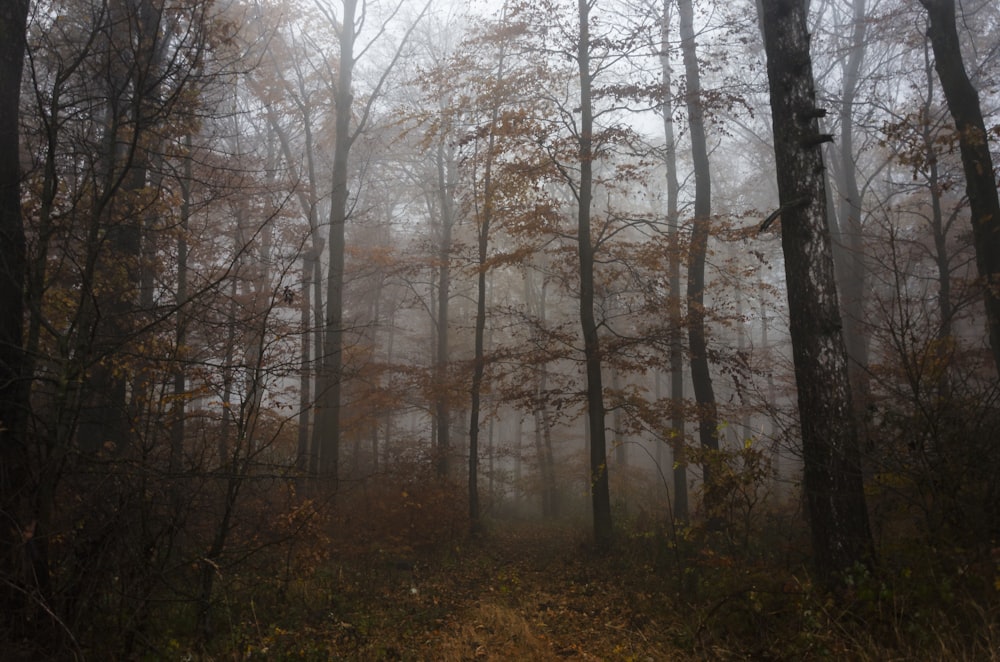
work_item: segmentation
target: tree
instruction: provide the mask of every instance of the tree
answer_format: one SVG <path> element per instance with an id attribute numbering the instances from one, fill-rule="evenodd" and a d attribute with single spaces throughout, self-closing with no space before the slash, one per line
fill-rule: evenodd
<path id="1" fill-rule="evenodd" d="M 16 0 L 0 6 L 0 89 L 4 90 L 0 103 L 0 307 L 5 311 L 0 317 L 0 512 L 4 521 L 0 526 L 0 578 L 6 580 L 0 592 L 0 611 L 13 617 L 23 596 L 15 587 L 7 583 L 16 577 L 14 570 L 18 565 L 16 547 L 27 522 L 22 521 L 19 506 L 27 461 L 23 425 L 28 401 L 23 372 L 24 361 L 22 344 L 24 280 L 26 264 L 24 227 L 21 210 L 19 123 L 20 86 L 25 52 L 28 0 Z"/>
<path id="2" fill-rule="evenodd" d="M 866 0 L 852 0 L 850 41 L 847 46 L 848 55 L 842 66 L 842 87 L 840 98 L 839 120 L 840 124 L 839 167 L 835 169 L 839 191 L 839 203 L 833 224 L 837 229 L 834 256 L 845 322 L 845 340 L 848 353 L 852 387 L 858 410 L 863 411 L 867 397 L 868 334 L 864 322 L 865 285 L 867 281 L 867 267 L 864 253 L 861 191 L 858 182 L 858 167 L 855 160 L 856 102 L 861 82 L 861 71 L 867 50 L 867 33 Z"/>
<path id="3" fill-rule="evenodd" d="M 996 369 L 1000 374 L 1000 200 L 988 137 L 977 92 L 966 72 L 956 22 L 956 9 L 954 0 L 919 0 L 928 13 L 928 35 L 934 52 L 935 64 L 946 100 L 957 130 L 971 215 L 971 222 L 979 275 L 983 282 L 986 316 L 991 348 Z"/>
<path id="4" fill-rule="evenodd" d="M 476 312 L 474 338 L 473 374 L 470 389 L 470 417 L 468 479 L 470 526 L 472 533 L 477 533 L 481 530 L 478 479 L 478 469 L 481 402 L 486 361 L 485 344 L 488 257 L 491 226 L 493 222 L 495 199 L 493 172 L 499 118 L 503 101 L 506 47 L 503 41 L 499 46 L 494 80 L 487 84 L 487 95 L 491 92 L 493 98 L 487 101 L 489 112 L 485 144 L 481 148 L 484 154 L 480 190 L 473 193 L 475 201 L 474 207 L 477 221 L 477 271 Z M 542 490 L 550 488 L 546 484 Z"/>
<path id="5" fill-rule="evenodd" d="M 594 126 L 592 89 L 593 73 L 591 69 L 590 0 L 578 0 L 578 35 L 576 61 L 579 73 L 580 97 L 580 118 L 578 130 L 578 151 L 579 175 L 575 192 L 578 206 L 577 229 L 580 298 L 579 303 L 580 319 L 584 342 L 587 389 L 587 412 L 590 434 L 590 487 L 592 503 L 595 543 L 599 549 L 608 549 L 611 545 L 613 533 L 608 475 L 604 397 L 603 388 L 601 343 L 594 311 L 595 298 L 594 259 L 595 250 L 591 233 L 591 208 L 593 201 Z"/>
<path id="6" fill-rule="evenodd" d="M 779 210 L 785 267 L 804 466 L 804 484 L 816 568 L 823 580 L 831 584 L 854 565 L 872 563 L 873 545 L 863 489 L 858 435 L 852 409 L 850 385 L 832 262 L 821 145 L 830 138 L 819 133 L 818 119 L 825 112 L 816 108 L 805 0 L 763 0 L 761 19 L 764 33 L 780 205 Z"/>
<path id="7" fill-rule="evenodd" d="M 335 489 L 338 477 L 341 436 L 341 393 L 343 384 L 344 324 L 344 276 L 346 241 L 345 229 L 349 213 L 348 168 L 351 148 L 366 128 L 375 102 L 378 98 L 394 65 L 402 55 L 405 45 L 420 19 L 430 6 L 428 2 L 405 33 L 387 66 L 383 70 L 363 106 L 356 112 L 354 108 L 353 76 L 358 57 L 368 51 L 370 44 L 365 45 L 357 55 L 354 44 L 365 22 L 365 0 L 361 0 L 362 16 L 357 16 L 359 0 L 343 0 L 340 16 L 321 2 L 317 3 L 335 29 L 340 47 L 334 94 L 334 142 L 328 248 L 329 263 L 326 284 L 327 299 L 325 313 L 323 350 L 317 397 L 317 421 L 314 429 L 313 456 L 318 456 L 318 471 Z M 395 17 L 403 3 L 397 5 L 391 15 Z"/>
<path id="8" fill-rule="evenodd" d="M 673 115 L 672 72 L 668 50 L 672 0 L 663 0 L 659 53 L 664 104 L 661 112 L 664 126 L 667 196 L 667 218 L 669 290 L 668 321 L 670 337 L 669 356 L 670 374 L 671 432 L 674 490 L 673 509 L 674 517 L 681 522 L 686 522 L 689 517 L 684 409 L 683 340 L 683 324 L 681 304 L 681 259 L 678 202 L 679 185 L 677 171 L 677 142 L 675 136 Z"/>
<path id="9" fill-rule="evenodd" d="M 709 365 L 705 318 L 705 268 L 710 232 L 712 204 L 711 174 L 707 147 L 703 105 L 701 97 L 700 68 L 698 63 L 693 22 L 693 8 L 691 0 L 678 0 L 681 44 L 687 81 L 686 101 L 693 159 L 695 183 L 694 217 L 690 245 L 686 296 L 688 319 L 688 335 L 692 384 L 698 409 L 700 443 L 709 452 L 720 449 L 717 434 L 718 415 Z M 713 457 L 707 457 L 702 464 L 706 509 L 712 517 L 714 494 L 711 469 Z"/>

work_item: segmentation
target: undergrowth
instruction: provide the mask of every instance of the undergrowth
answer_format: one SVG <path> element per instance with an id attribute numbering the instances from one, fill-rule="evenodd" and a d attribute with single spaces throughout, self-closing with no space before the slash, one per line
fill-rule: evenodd
<path id="1" fill-rule="evenodd" d="M 370 492 L 363 498 L 377 498 L 379 509 L 397 513 L 389 529 L 381 518 L 357 518 L 329 517 L 324 524 L 338 529 L 341 541 L 327 552 L 307 555 L 315 565 L 288 577 L 227 582 L 228 594 L 216 606 L 220 632 L 201 645 L 188 644 L 181 633 L 159 648 L 177 659 L 228 660 L 852 660 L 997 660 L 1000 647 L 1000 617 L 994 587 L 984 585 L 984 572 L 994 581 L 996 568 L 946 568 L 941 564 L 917 563 L 917 549 L 904 564 L 884 565 L 874 574 L 861 567 L 844 577 L 841 591 L 830 594 L 811 581 L 807 566 L 805 529 L 794 510 L 763 513 L 753 536 L 741 536 L 738 547 L 724 532 L 694 526 L 670 527 L 646 517 L 621 527 L 614 554 L 601 556 L 591 550 L 587 529 L 570 524 L 492 521 L 481 537 L 469 538 L 460 528 L 461 518 L 444 494 L 408 489 L 404 493 Z"/>

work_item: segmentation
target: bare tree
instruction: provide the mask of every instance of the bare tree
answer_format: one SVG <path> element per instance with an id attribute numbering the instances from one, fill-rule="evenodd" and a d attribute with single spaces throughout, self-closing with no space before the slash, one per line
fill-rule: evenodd
<path id="1" fill-rule="evenodd" d="M 595 250 L 591 233 L 591 208 L 593 201 L 594 124 L 592 87 L 593 73 L 591 67 L 590 0 L 578 0 L 579 28 L 576 59 L 579 73 L 580 97 L 580 116 L 578 132 L 578 150 L 579 174 L 576 191 L 578 207 L 577 228 L 580 287 L 579 311 L 583 336 L 587 384 L 587 411 L 590 434 L 590 487 L 592 502 L 595 542 L 598 548 L 607 550 L 611 545 L 613 533 L 607 462 L 605 411 L 603 387 L 601 345 L 595 313 L 594 255 Z"/>
<path id="2" fill-rule="evenodd" d="M 1000 374 L 1000 203 L 988 137 L 977 91 L 966 73 L 956 22 L 955 0 L 919 0 L 928 13 L 928 34 L 934 53 L 935 65 L 950 112 L 955 123 L 966 181 L 966 191 L 970 206 L 973 237 L 979 274 L 983 281 L 987 323 L 994 362 Z"/>
<path id="3" fill-rule="evenodd" d="M 677 141 L 675 135 L 673 115 L 672 79 L 673 75 L 668 52 L 672 0 L 663 0 L 660 46 L 661 79 L 663 86 L 663 106 L 661 112 L 664 126 L 667 197 L 667 218 L 669 290 L 668 322 L 670 336 L 669 345 L 671 421 L 671 444 L 673 455 L 673 470 L 674 490 L 673 509 L 674 517 L 681 522 L 687 521 L 689 517 L 684 409 L 683 340 L 683 324 L 681 304 L 681 258 L 678 205 L 679 184 L 677 170 Z"/>
<path id="4" fill-rule="evenodd" d="M 363 106 L 355 110 L 353 85 L 354 69 L 359 59 L 371 46 L 372 41 L 356 52 L 356 40 L 366 19 L 365 0 L 361 0 L 362 13 L 358 16 L 359 0 L 342 0 L 340 15 L 323 2 L 316 2 L 335 28 L 339 44 L 339 56 L 334 94 L 335 114 L 334 121 L 335 127 L 328 254 L 329 263 L 326 284 L 327 294 L 322 363 L 318 380 L 317 419 L 313 432 L 313 457 L 318 457 L 318 472 L 335 487 L 338 479 L 341 429 L 341 396 L 343 376 L 345 229 L 349 214 L 348 167 L 351 148 L 367 126 L 374 103 L 378 99 L 392 69 L 401 56 L 405 45 L 420 19 L 429 8 L 429 2 L 403 36 L 389 64 L 385 67 Z M 399 3 L 389 18 L 398 13 L 404 4 Z M 387 28 L 383 25 L 379 35 Z"/>
<path id="5" fill-rule="evenodd" d="M 692 384 L 698 409 L 700 442 L 704 450 L 715 451 L 719 448 L 717 433 L 718 419 L 717 409 L 709 365 L 705 317 L 705 265 L 710 234 L 712 195 L 710 167 L 707 147 L 704 112 L 701 96 L 700 74 L 693 22 L 693 8 L 691 0 L 679 0 L 680 35 L 687 82 L 686 102 L 691 140 L 695 182 L 694 218 L 690 244 L 686 297 L 688 318 L 688 335 Z M 708 456 L 703 463 L 704 496 L 706 509 L 711 512 L 714 508 L 713 476 L 711 470 L 712 458 Z"/>

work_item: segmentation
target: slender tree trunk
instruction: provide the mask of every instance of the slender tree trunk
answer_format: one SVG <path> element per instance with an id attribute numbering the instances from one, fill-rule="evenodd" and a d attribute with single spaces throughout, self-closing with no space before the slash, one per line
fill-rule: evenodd
<path id="1" fill-rule="evenodd" d="M 187 237 L 191 212 L 192 160 L 192 140 L 190 134 L 185 139 L 186 151 L 183 164 L 183 178 L 180 183 L 182 198 L 181 202 L 179 235 L 177 241 L 177 270 L 176 301 L 178 308 L 175 335 L 175 354 L 173 368 L 173 412 L 170 434 L 170 469 L 176 478 L 181 469 L 185 432 L 186 394 L 186 378 L 183 359 L 187 351 L 187 324 L 188 316 L 185 307 L 188 302 L 188 250 Z"/>
<path id="2" fill-rule="evenodd" d="M 979 275 L 983 282 L 987 324 L 993 357 L 998 374 L 1000 374 L 1000 197 L 978 93 L 969 78 L 964 65 L 956 23 L 955 0 L 919 0 L 927 11 L 929 20 L 928 32 L 935 58 L 935 65 L 949 109 L 957 130 L 966 183 L 966 192 L 970 205 L 973 236 Z"/>
<path id="3" fill-rule="evenodd" d="M 687 80 L 687 94 L 686 101 L 691 138 L 695 183 L 694 216 L 690 247 L 687 284 L 688 334 L 692 383 L 699 414 L 699 437 L 701 445 L 707 451 L 717 451 L 719 447 L 717 432 L 718 424 L 717 407 L 709 368 L 704 303 L 705 267 L 711 220 L 711 180 L 704 119 L 700 88 L 700 75 L 693 23 L 693 8 L 691 0 L 678 0 L 681 45 Z M 711 518 L 714 512 L 716 499 L 711 468 L 712 457 L 703 462 L 703 474 L 705 509 Z"/>
<path id="4" fill-rule="evenodd" d="M 681 523 L 689 520 L 685 422 L 684 418 L 683 329 L 681 298 L 681 264 L 678 201 L 679 189 L 677 170 L 677 147 L 674 132 L 672 89 L 672 70 L 668 54 L 672 0 L 664 0 L 661 30 L 661 75 L 665 92 L 663 111 L 667 190 L 667 219 L 669 296 L 668 305 L 671 421 L 670 443 L 673 457 L 674 507 L 674 518 Z"/>
<path id="5" fill-rule="evenodd" d="M 480 512 L 478 482 L 480 416 L 482 384 L 485 370 L 485 337 L 487 285 L 486 276 L 490 226 L 492 218 L 492 156 L 494 141 L 492 123 L 487 146 L 487 161 L 485 167 L 483 186 L 484 200 L 479 214 L 478 243 L 477 300 L 474 339 L 473 373 L 471 391 L 468 473 L 470 528 L 474 534 L 480 531 Z M 490 121 L 495 122 L 496 112 Z"/>
<path id="6" fill-rule="evenodd" d="M 491 204 L 487 193 L 486 210 L 479 226 L 479 265 L 477 277 L 477 308 L 475 324 L 473 377 L 471 391 L 468 473 L 470 528 L 474 534 L 480 531 L 480 512 L 478 482 L 478 469 L 481 393 L 486 361 L 484 344 L 486 313 L 486 264 L 490 219 L 489 208 Z M 489 173 L 483 186 L 489 191 Z"/>
<path id="7" fill-rule="evenodd" d="M 952 335 L 952 311 L 949 255 L 947 249 L 947 238 L 948 224 L 944 219 L 941 197 L 942 191 L 938 165 L 938 156 L 930 121 L 930 114 L 934 97 L 934 73 L 929 50 L 930 46 L 925 42 L 924 54 L 927 85 L 927 96 L 922 108 L 923 118 L 921 133 L 925 155 L 925 161 L 928 165 L 927 183 L 931 204 L 931 229 L 934 242 L 934 258 L 938 273 L 938 301 L 939 321 L 937 338 L 944 341 Z"/>
<path id="8" fill-rule="evenodd" d="M 323 358 L 317 406 L 318 410 L 317 423 L 314 427 L 314 453 L 318 458 L 318 474 L 334 491 L 338 485 L 341 436 L 341 396 L 343 372 L 343 312 L 345 252 L 345 229 L 348 212 L 348 174 L 349 154 L 353 141 L 351 126 L 353 97 L 352 83 L 355 60 L 354 49 L 357 0 L 343 0 L 343 15 L 338 30 L 340 54 L 335 95 L 335 140 L 332 173 L 330 224 L 328 247 L 327 301 L 324 328 Z"/>
<path id="9" fill-rule="evenodd" d="M 322 299 L 319 274 L 322 241 L 318 235 L 318 224 L 317 211 L 318 199 L 312 131 L 312 113 L 301 78 L 299 84 L 301 98 L 296 100 L 300 111 L 305 141 L 306 172 L 304 177 L 305 185 L 295 188 L 300 207 L 306 212 L 309 234 L 302 260 L 302 273 L 300 311 L 301 342 L 299 376 L 300 400 L 298 421 L 296 469 L 304 475 L 315 463 L 310 464 L 310 414 L 314 404 L 312 395 L 314 335 L 316 336 L 316 354 L 320 355 L 320 342 L 323 325 L 321 312 L 316 313 L 318 319 L 313 323 L 313 299 Z M 287 167 L 294 170 L 293 165 L 296 161 L 287 131 L 282 126 L 278 114 L 268 107 L 267 114 L 270 125 L 278 138 Z M 266 92 L 260 90 L 261 97 Z"/>
<path id="10" fill-rule="evenodd" d="M 439 477 L 447 478 L 450 472 L 451 443 L 450 438 L 451 416 L 451 396 L 448 369 L 450 361 L 449 338 L 449 311 L 450 303 L 452 232 L 454 221 L 454 207 L 455 167 L 450 149 L 440 143 L 437 148 L 436 160 L 438 183 L 437 190 L 441 215 L 441 231 L 438 248 L 437 315 L 437 337 L 435 368 L 435 416 L 437 423 L 436 452 L 436 469 Z"/>
<path id="11" fill-rule="evenodd" d="M 839 230 L 837 240 L 842 250 L 834 250 L 834 258 L 842 257 L 838 272 L 845 327 L 844 334 L 849 360 L 849 371 L 856 410 L 861 412 L 865 409 L 869 390 L 868 365 L 868 333 L 864 318 L 865 288 L 867 280 L 867 268 L 863 238 L 861 195 L 857 179 L 857 167 L 854 160 L 854 112 L 861 67 L 867 48 L 866 0 L 853 0 L 852 31 L 849 55 L 842 74 L 842 91 L 839 115 L 840 133 L 838 180 L 840 192 L 836 224 Z"/>
<path id="12" fill-rule="evenodd" d="M 542 517 L 551 518 L 557 514 L 558 509 L 555 465 L 551 439 L 551 426 L 548 413 L 548 401 L 547 382 L 549 373 L 547 361 L 543 358 L 536 363 L 532 373 L 534 381 L 532 412 L 534 421 L 536 454 L 541 484 Z M 543 277 L 541 285 L 536 288 L 534 282 L 535 269 L 526 269 L 524 278 L 525 300 L 529 310 L 535 314 L 537 327 L 544 330 L 547 323 L 547 293 L 548 279 Z"/>
<path id="13" fill-rule="evenodd" d="M 628 456 L 623 427 L 622 408 L 623 404 L 621 378 L 619 372 L 616 367 L 611 366 L 611 381 L 612 389 L 616 394 L 618 402 L 613 411 L 612 416 L 612 429 L 613 439 L 612 443 L 614 451 L 615 465 L 619 467 L 625 467 L 628 463 Z"/>
<path id="14" fill-rule="evenodd" d="M 593 184 L 593 119 L 590 60 L 589 0 L 578 0 L 579 30 L 577 60 L 581 93 L 578 157 L 580 172 L 578 195 L 578 252 L 580 272 L 580 315 L 584 344 L 587 385 L 587 410 L 590 427 L 590 476 L 595 546 L 605 552 L 611 547 L 613 534 L 607 461 L 604 396 L 603 392 L 601 347 L 594 311 L 594 249 L 591 236 L 591 212 Z"/>
<path id="15" fill-rule="evenodd" d="M 763 17 L 780 203 L 781 229 L 788 294 L 790 328 L 798 396 L 804 468 L 804 482 L 816 567 L 823 581 L 834 586 L 852 566 L 873 562 L 873 545 L 863 489 L 859 443 L 851 401 L 850 385 L 833 269 L 820 145 L 829 138 L 819 134 L 809 44 L 805 0 L 763 0 Z"/>

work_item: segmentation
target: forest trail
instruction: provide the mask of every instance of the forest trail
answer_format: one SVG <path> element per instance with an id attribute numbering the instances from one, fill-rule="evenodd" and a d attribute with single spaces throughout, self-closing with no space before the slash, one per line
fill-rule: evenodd
<path id="1" fill-rule="evenodd" d="M 674 643 L 691 639 L 680 619 L 670 619 L 671 600 L 655 588 L 664 583 L 651 566 L 617 557 L 600 557 L 591 550 L 585 532 L 562 526 L 515 524 L 445 550 L 383 559 L 362 572 L 347 565 L 336 568 L 341 590 L 331 596 L 331 608 L 323 614 L 314 614 L 310 623 L 270 628 L 278 634 L 266 638 L 267 655 L 277 653 L 290 659 L 314 659 L 303 642 L 313 642 L 315 654 L 324 649 L 339 659 L 376 660 L 672 660 L 695 659 L 680 653 Z"/>

